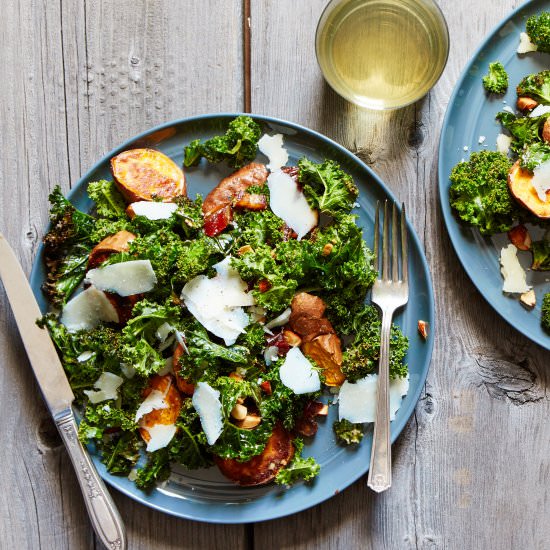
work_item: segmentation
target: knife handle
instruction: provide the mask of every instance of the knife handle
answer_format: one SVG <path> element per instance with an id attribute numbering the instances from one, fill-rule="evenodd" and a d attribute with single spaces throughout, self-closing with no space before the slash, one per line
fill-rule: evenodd
<path id="1" fill-rule="evenodd" d="M 115 504 L 107 490 L 88 454 L 78 438 L 77 426 L 73 412 L 70 408 L 57 415 L 54 420 L 68 452 L 79 482 L 90 519 L 95 532 L 107 549 L 112 550 L 125 550 L 127 546 L 125 529 L 121 518 Z"/>

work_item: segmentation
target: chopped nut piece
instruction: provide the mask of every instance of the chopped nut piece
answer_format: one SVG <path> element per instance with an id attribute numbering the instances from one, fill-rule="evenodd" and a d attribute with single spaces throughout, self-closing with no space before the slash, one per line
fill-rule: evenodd
<path id="1" fill-rule="evenodd" d="M 330 243 L 326 243 L 322 250 L 322 255 L 324 256 L 328 256 L 331 252 L 333 248 L 333 245 Z"/>
<path id="2" fill-rule="evenodd" d="M 283 331 L 283 336 L 287 342 L 291 347 L 297 347 L 301 345 L 302 341 L 302 340 L 299 335 L 294 332 L 290 330 L 287 329 Z"/>
<path id="3" fill-rule="evenodd" d="M 261 417 L 256 415 L 249 414 L 248 413 L 244 419 L 236 422 L 235 424 L 238 428 L 245 429 L 252 429 L 258 426 L 261 421 Z"/>
<path id="4" fill-rule="evenodd" d="M 519 225 L 508 231 L 508 235 L 510 242 L 516 246 L 520 250 L 526 251 L 531 248 L 532 240 L 530 235 L 527 229 L 524 225 Z"/>
<path id="5" fill-rule="evenodd" d="M 418 320 L 418 331 L 424 340 L 427 340 L 428 336 L 428 323 L 422 320 Z"/>
<path id="6" fill-rule="evenodd" d="M 241 421 L 245 419 L 248 413 L 248 410 L 246 406 L 237 403 L 233 408 L 230 413 L 232 417 L 236 420 Z"/>
<path id="7" fill-rule="evenodd" d="M 237 252 L 240 256 L 242 256 L 248 253 L 250 253 L 254 251 L 252 247 L 249 245 L 245 245 L 241 247 L 240 247 Z"/>
<path id="8" fill-rule="evenodd" d="M 536 298 L 535 291 L 532 289 L 520 295 L 520 302 L 526 307 L 531 309 L 535 307 L 536 303 Z"/>
<path id="9" fill-rule="evenodd" d="M 550 143 L 550 120 L 546 118 L 545 124 L 544 122 L 542 133 L 542 137 L 545 142 Z"/>
<path id="10" fill-rule="evenodd" d="M 531 110 L 538 106 L 538 102 L 531 98 L 527 97 L 518 97 L 517 102 L 517 108 L 522 111 L 525 110 Z"/>
<path id="11" fill-rule="evenodd" d="M 236 372 L 231 372 L 228 376 L 231 378 L 236 380 L 241 381 L 244 379 L 243 376 Z"/>

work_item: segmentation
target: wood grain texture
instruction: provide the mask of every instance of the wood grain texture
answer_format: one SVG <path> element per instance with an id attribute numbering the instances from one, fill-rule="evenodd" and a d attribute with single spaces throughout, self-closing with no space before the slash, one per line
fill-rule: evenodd
<path id="1" fill-rule="evenodd" d="M 254 541 L 257 548 L 395 549 L 460 548 L 550 548 L 550 527 L 543 519 L 550 509 L 548 482 L 550 428 L 544 420 L 550 411 L 547 393 L 549 354 L 514 331 L 481 298 L 459 264 L 445 229 L 438 205 L 436 164 L 439 133 L 447 102 L 462 69 L 482 39 L 518 2 L 502 0 L 489 3 L 440 1 L 450 27 L 451 49 L 448 65 L 440 81 L 424 100 L 396 112 L 376 113 L 362 110 L 343 101 L 324 82 L 314 58 L 314 28 L 326 1 L 317 0 L 299 4 L 287 1 L 252 3 L 252 111 L 293 120 L 320 131 L 347 147 L 378 172 L 408 209 L 414 225 L 424 245 L 434 280 L 437 318 L 435 349 L 427 384 L 415 412 L 394 448 L 394 488 L 378 497 L 367 490 L 365 477 L 330 501 L 286 519 L 255 526 Z"/>
<path id="2" fill-rule="evenodd" d="M 58 182 L 65 191 L 106 152 L 131 136 L 150 127 L 175 118 L 208 112 L 241 110 L 243 106 L 242 60 L 242 9 L 239 1 L 176 2 L 156 0 L 101 0 L 40 2 L 19 0 L 16 9 L 5 10 L 0 22 L 0 60 L 4 74 L 0 82 L 0 145 L 0 229 L 15 248 L 28 273 L 47 222 L 47 194 Z M 4 293 L 0 291 L 0 380 L 3 390 L 0 407 L 6 444 L 0 447 L 2 474 L 0 484 L 0 548 L 65 549 L 95 548 L 99 546 L 92 533 L 70 463 L 44 407 L 27 361 Z M 213 526 L 176 519 L 145 508 L 122 495 L 114 495 L 128 530 L 130 548 L 244 548 L 246 530 L 240 526 Z"/>

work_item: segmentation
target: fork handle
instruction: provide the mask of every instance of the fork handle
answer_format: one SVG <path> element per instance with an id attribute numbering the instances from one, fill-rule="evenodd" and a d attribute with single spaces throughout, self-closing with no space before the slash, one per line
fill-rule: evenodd
<path id="1" fill-rule="evenodd" d="M 389 354 L 390 334 L 393 311 L 385 309 L 382 313 L 381 336 L 376 411 L 368 481 L 368 486 L 376 492 L 381 492 L 388 489 L 391 485 L 391 459 L 389 395 Z"/>

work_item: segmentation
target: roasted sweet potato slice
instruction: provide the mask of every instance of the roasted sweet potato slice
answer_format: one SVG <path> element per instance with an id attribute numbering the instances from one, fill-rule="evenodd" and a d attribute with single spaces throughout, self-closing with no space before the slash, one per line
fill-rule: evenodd
<path id="1" fill-rule="evenodd" d="M 92 269 L 97 267 L 107 259 L 111 254 L 128 251 L 130 242 L 136 238 L 134 234 L 127 231 L 123 230 L 104 239 L 94 247 L 90 253 L 88 263 L 88 269 Z"/>
<path id="2" fill-rule="evenodd" d="M 250 163 L 222 180 L 206 197 L 203 203 L 202 208 L 205 217 L 227 206 L 232 205 L 233 201 L 240 198 L 250 186 L 260 185 L 266 182 L 268 174 L 267 169 L 264 164 L 256 163 Z"/>
<path id="3" fill-rule="evenodd" d="M 342 355 L 340 338 L 335 334 L 325 334 L 315 338 L 309 342 L 305 342 L 302 346 L 302 352 L 312 358 L 323 371 L 325 378 L 325 384 L 328 386 L 341 386 L 345 380 L 345 377 L 341 370 L 343 356 Z"/>
<path id="4" fill-rule="evenodd" d="M 159 198 L 166 202 L 172 201 L 176 196 L 186 196 L 186 185 L 184 173 L 178 165 L 164 154 L 157 150 L 144 148 L 124 151 L 111 159 L 111 168 L 115 183 L 128 202 L 147 201 Z"/>
<path id="5" fill-rule="evenodd" d="M 546 193 L 546 201 L 541 201 L 534 187 L 531 182 L 533 174 L 527 170 L 521 168 L 519 161 L 517 161 L 510 170 L 508 178 L 508 184 L 511 194 L 515 197 L 518 202 L 528 209 L 539 218 L 546 219 L 550 218 L 550 192 Z"/>
<path id="6" fill-rule="evenodd" d="M 268 483 L 274 479 L 281 468 L 287 465 L 292 459 L 294 455 L 294 447 L 290 435 L 279 422 L 275 426 L 262 453 L 245 462 L 240 462 L 234 459 L 223 459 L 219 457 L 214 458 L 215 462 L 224 476 L 241 486 L 249 486 L 262 485 Z"/>
<path id="7" fill-rule="evenodd" d="M 176 383 L 179 390 L 184 394 L 188 396 L 193 395 L 195 388 L 194 384 L 191 383 L 185 378 L 180 375 L 181 367 L 179 363 L 179 358 L 183 355 L 184 351 L 183 347 L 179 343 L 174 351 L 173 358 L 173 371 L 176 379 Z"/>
<path id="8" fill-rule="evenodd" d="M 148 396 L 152 390 L 158 390 L 165 395 L 164 400 L 168 406 L 167 408 L 153 410 L 142 417 L 139 422 L 140 430 L 140 434 L 143 440 L 148 443 L 150 439 L 150 435 L 146 428 L 161 424 L 169 425 L 175 423 L 180 413 L 182 402 L 180 394 L 174 382 L 173 376 L 169 374 L 162 376 L 155 376 L 151 378 L 147 387 L 142 394 L 144 398 Z"/>

